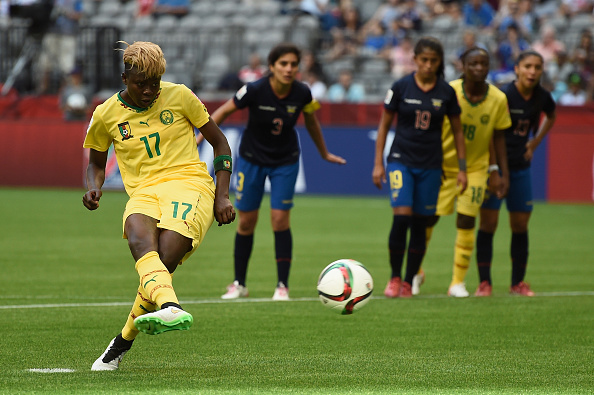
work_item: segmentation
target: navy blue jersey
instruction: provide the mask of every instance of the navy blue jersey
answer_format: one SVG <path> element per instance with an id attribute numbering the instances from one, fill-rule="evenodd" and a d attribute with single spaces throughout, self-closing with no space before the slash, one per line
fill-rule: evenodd
<path id="1" fill-rule="evenodd" d="M 540 124 L 541 112 L 549 114 L 555 111 L 556 105 L 552 98 L 551 94 L 539 85 L 536 86 L 531 97 L 527 100 L 523 98 L 517 89 L 513 81 L 502 88 L 508 99 L 508 104 L 512 121 L 512 126 L 505 132 L 508 162 L 510 170 L 517 170 L 529 167 L 531 163 L 523 158 L 526 151 L 526 145 L 531 135 L 536 134 Z"/>
<path id="2" fill-rule="evenodd" d="M 268 76 L 241 87 L 234 97 L 234 102 L 237 108 L 241 109 L 249 107 L 249 116 L 247 126 L 243 133 L 239 150 L 241 157 L 255 164 L 263 166 L 277 166 L 295 163 L 299 160 L 300 148 L 295 125 L 302 110 L 313 101 L 310 89 L 303 83 L 294 81 L 289 94 L 282 99 L 276 96 L 272 89 Z"/>
<path id="3" fill-rule="evenodd" d="M 384 103 L 384 108 L 389 111 L 398 113 L 395 137 L 387 159 L 388 162 L 400 162 L 407 166 L 415 168 L 442 168 L 442 128 L 444 117 L 448 115 L 459 115 L 461 111 L 454 89 L 444 80 L 439 78 L 433 88 L 428 91 L 424 91 L 416 84 L 413 73 L 395 82 L 387 93 Z"/>

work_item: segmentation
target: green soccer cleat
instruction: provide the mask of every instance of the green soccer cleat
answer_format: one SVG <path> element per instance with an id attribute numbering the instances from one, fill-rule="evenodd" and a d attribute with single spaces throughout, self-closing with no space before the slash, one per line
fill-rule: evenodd
<path id="1" fill-rule="evenodd" d="M 190 313 L 178 308 L 170 306 L 164 309 L 142 315 L 138 317 L 134 320 L 134 324 L 137 329 L 142 332 L 151 335 L 156 335 L 165 332 L 175 330 L 189 330 L 193 323 L 193 317 Z"/>

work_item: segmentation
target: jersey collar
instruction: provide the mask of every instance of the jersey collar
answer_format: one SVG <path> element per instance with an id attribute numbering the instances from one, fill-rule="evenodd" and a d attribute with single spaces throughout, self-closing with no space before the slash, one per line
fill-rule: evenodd
<path id="1" fill-rule="evenodd" d="M 146 108 L 142 108 L 131 105 L 124 101 L 124 100 L 120 94 L 124 91 L 122 90 L 117 93 L 117 98 L 120 103 L 120 105 L 126 109 L 139 113 L 144 112 L 152 108 L 160 96 L 162 88 L 160 88 L 155 98 L 150 105 Z"/>

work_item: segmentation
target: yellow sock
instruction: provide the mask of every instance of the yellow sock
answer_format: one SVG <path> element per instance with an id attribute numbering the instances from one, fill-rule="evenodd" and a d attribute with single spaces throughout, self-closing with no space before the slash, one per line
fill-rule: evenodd
<path id="1" fill-rule="evenodd" d="M 431 226 L 433 227 L 427 227 L 426 230 L 426 247 L 428 247 L 429 242 L 432 236 L 433 231 L 435 226 Z M 417 274 L 420 274 L 424 272 L 421 265 L 421 267 L 419 267 L 419 269 Z"/>
<path id="2" fill-rule="evenodd" d="M 126 340 L 134 340 L 139 332 L 136 328 L 133 321 L 139 316 L 156 310 L 156 306 L 149 298 L 146 294 L 143 287 L 139 285 L 137 295 L 126 323 L 122 331 L 122 337 Z"/>
<path id="3" fill-rule="evenodd" d="M 454 265 L 453 272 L 452 285 L 464 282 L 470 263 L 471 256 L 473 251 L 475 241 L 474 230 L 472 229 L 461 229 L 457 228 L 457 235 L 455 244 Z"/>
<path id="4" fill-rule="evenodd" d="M 161 261 L 156 251 L 151 251 L 139 259 L 136 264 L 136 269 L 140 277 L 140 284 L 148 298 L 160 308 L 164 303 L 171 302 L 179 304 L 178 300 L 172 285 L 172 278 L 169 272 L 165 266 Z"/>

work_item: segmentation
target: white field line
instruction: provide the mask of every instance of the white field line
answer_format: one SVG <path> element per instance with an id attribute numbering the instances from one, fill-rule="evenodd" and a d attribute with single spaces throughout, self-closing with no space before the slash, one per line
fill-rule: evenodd
<path id="1" fill-rule="evenodd" d="M 74 303 L 52 303 L 16 305 L 0 305 L 0 310 L 17 309 L 52 308 L 83 307 L 107 307 L 130 306 L 132 302 L 128 301 L 126 302 L 108 302 Z M 244 298 L 233 300 L 212 299 L 192 300 L 180 300 L 181 305 L 192 304 L 220 304 L 243 303 L 280 303 L 272 301 L 270 298 Z M 537 293 L 536 297 L 562 297 L 585 296 L 594 296 L 594 291 L 578 291 L 574 292 L 547 292 Z M 434 299 L 451 298 L 444 294 L 434 294 L 432 295 L 419 295 L 414 297 L 414 299 Z M 291 298 L 290 302 L 310 302 L 320 300 L 316 297 L 306 297 L 302 298 Z M 520 297 L 518 296 L 501 294 L 492 296 L 492 298 L 497 298 Z M 381 300 L 386 298 L 382 296 L 376 296 L 371 299 Z M 17 295 L 12 298 L 19 298 Z"/>

